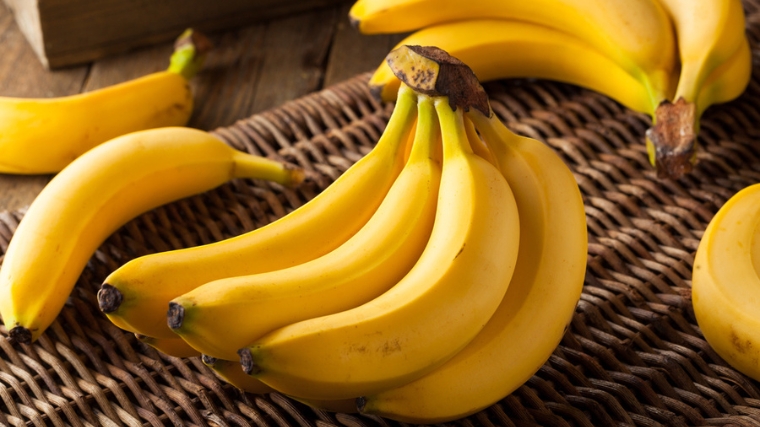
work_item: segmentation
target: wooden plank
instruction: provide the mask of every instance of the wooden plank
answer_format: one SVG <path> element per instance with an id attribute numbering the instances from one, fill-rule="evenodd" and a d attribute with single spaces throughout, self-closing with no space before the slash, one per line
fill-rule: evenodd
<path id="1" fill-rule="evenodd" d="M 346 3 L 340 9 L 335 38 L 333 42 L 327 67 L 324 82 L 325 86 L 337 83 L 364 72 L 373 71 L 397 43 L 401 41 L 406 34 L 374 35 L 364 35 L 351 25 L 348 18 L 348 11 L 353 3 Z"/>
<path id="2" fill-rule="evenodd" d="M 208 33 L 237 27 L 294 13 L 332 5 L 343 0 L 229 0 L 212 2 L 205 0 L 167 0 L 155 1 L 133 0 L 4 0 L 17 11 L 18 20 L 42 63 L 50 68 L 54 68 L 87 62 L 138 47 L 151 45 L 172 40 L 187 27 L 193 27 Z"/>

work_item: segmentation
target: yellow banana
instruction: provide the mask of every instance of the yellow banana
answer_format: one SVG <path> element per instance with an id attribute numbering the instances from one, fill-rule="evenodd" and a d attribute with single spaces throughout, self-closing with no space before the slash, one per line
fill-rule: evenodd
<path id="1" fill-rule="evenodd" d="M 161 338 L 178 337 L 167 325 L 167 308 L 172 299 L 213 280 L 283 269 L 312 260 L 331 251 L 347 240 L 361 228 L 374 213 L 402 168 L 408 137 L 416 118 L 416 95 L 410 90 L 402 90 L 387 127 L 374 149 L 345 172 L 331 185 L 309 202 L 271 224 L 244 234 L 215 243 L 139 257 L 125 264 L 107 277 L 99 294 L 100 308 L 115 325 L 130 331 Z"/>
<path id="2" fill-rule="evenodd" d="M 231 361 L 222 359 L 218 359 L 207 355 L 202 355 L 201 358 L 202 363 L 207 366 L 221 379 L 239 389 L 246 392 L 256 394 L 265 394 L 273 391 L 270 387 L 248 375 L 242 370 L 238 361 Z"/>
<path id="3" fill-rule="evenodd" d="M 369 301 L 386 291 L 407 274 L 421 254 L 428 241 L 436 213 L 436 203 L 441 172 L 440 166 L 431 156 L 439 139 L 438 125 L 432 99 L 420 95 L 416 134 L 408 161 L 375 213 L 359 231 L 342 245 L 326 255 L 293 267 L 259 274 L 221 279 L 203 285 L 172 300 L 169 305 L 168 322 L 173 331 L 202 353 L 227 360 L 235 359 L 239 349 L 273 330 L 292 323 L 349 309 Z"/>
<path id="4" fill-rule="evenodd" d="M 730 101 L 741 95 L 745 90 L 750 81 L 752 70 L 752 54 L 748 39 L 744 39 L 739 48 L 730 58 L 714 70 L 706 80 L 699 92 L 698 100 L 696 103 L 696 116 L 699 120 L 703 113 L 709 106 Z M 699 124 L 697 121 L 696 125 L 698 129 Z"/>
<path id="5" fill-rule="evenodd" d="M 238 151 L 208 133 L 188 128 L 168 127 L 136 132 L 118 137 L 94 148 L 78 158 L 53 178 L 32 203 L 11 239 L 0 270 L 0 313 L 11 337 L 21 342 L 29 342 L 36 339 L 53 321 L 63 306 L 82 270 L 97 248 L 107 237 L 132 218 L 159 205 L 208 190 L 236 177 L 268 178 L 286 184 L 297 182 L 303 177 L 302 171 L 270 160 Z"/>
<path id="6" fill-rule="evenodd" d="M 700 330 L 713 349 L 734 368 L 754 379 L 760 381 L 760 281 L 760 184 L 755 184 L 740 191 L 728 200 L 710 222 L 699 244 L 694 261 L 692 284 L 692 299 L 694 311 Z"/>
<path id="7" fill-rule="evenodd" d="M 659 106 L 655 116 L 656 125 L 647 132 L 647 146 L 650 153 L 650 159 L 655 158 L 659 175 L 665 177 L 677 177 L 691 170 L 694 162 L 700 114 L 713 102 L 720 100 L 725 101 L 732 99 L 728 94 L 702 97 L 700 93 L 713 72 L 731 59 L 738 50 L 746 48 L 745 19 L 741 0 L 659 0 L 667 11 L 673 21 L 677 38 L 681 69 L 676 90 L 672 99 Z M 745 87 L 748 83 L 750 76 L 747 70 L 737 66 L 731 88 Z M 730 91 L 731 95 L 738 96 L 742 91 Z"/>
<path id="8" fill-rule="evenodd" d="M 481 330 L 502 299 L 515 266 L 520 232 L 517 208 L 510 188 L 497 169 L 485 160 L 473 154 L 466 136 L 461 105 L 454 112 L 447 97 L 435 97 L 443 141 L 443 169 L 436 216 L 430 241 L 412 270 L 390 290 L 372 301 L 346 311 L 285 326 L 240 350 L 241 363 L 247 372 L 281 392 L 298 397 L 326 399 L 343 399 L 372 393 L 409 382 L 433 370 L 458 352 Z"/>
<path id="9" fill-rule="evenodd" d="M 408 36 L 395 47 L 407 45 L 436 46 L 468 65 L 481 81 L 520 77 L 543 78 L 569 83 L 588 88 L 606 95 L 634 110 L 652 115 L 666 93 L 653 97 L 647 91 L 644 85 L 615 63 L 579 39 L 550 28 L 530 23 L 495 19 L 474 19 L 439 24 L 422 29 Z M 370 78 L 370 87 L 384 99 L 390 100 L 398 89 L 399 81 L 385 60 Z"/>
<path id="10" fill-rule="evenodd" d="M 584 279 L 588 245 L 584 208 L 579 189 L 570 170 L 550 148 L 538 141 L 513 134 L 493 115 L 488 118 L 478 111 L 471 110 L 468 114 L 500 164 L 500 169 L 513 190 L 520 218 L 520 243 L 516 268 L 505 297 L 482 331 L 461 351 L 443 365 L 424 377 L 394 389 L 386 390 L 358 399 L 358 406 L 362 412 L 405 422 L 430 424 L 449 421 L 470 415 L 505 397 L 529 379 L 549 357 L 560 341 L 580 296 Z"/>
<path id="11" fill-rule="evenodd" d="M 651 99 L 665 100 L 671 90 L 672 80 L 671 76 L 677 65 L 676 44 L 669 18 L 662 6 L 655 0 L 537 0 L 525 1 L 479 0 L 466 1 L 454 0 L 357 0 L 349 12 L 349 17 L 363 33 L 387 33 L 411 31 L 448 22 L 473 19 L 506 19 L 529 22 L 549 27 L 574 36 L 613 61 L 643 84 Z M 599 78 L 604 78 L 604 70 L 599 70 Z"/>
<path id="12" fill-rule="evenodd" d="M 0 97 L 0 173 L 27 174 L 55 173 L 92 147 L 123 134 L 150 128 L 185 125 L 189 119 L 193 108 L 193 96 L 187 80 L 199 70 L 209 43 L 196 32 L 188 31 L 179 38 L 169 69 L 116 85 L 72 96 L 40 99 Z"/>
<path id="13" fill-rule="evenodd" d="M 180 338 L 163 339 L 151 337 L 140 334 L 134 334 L 136 339 L 141 342 L 152 347 L 161 352 L 174 357 L 196 357 L 202 354 L 190 346 Z"/>

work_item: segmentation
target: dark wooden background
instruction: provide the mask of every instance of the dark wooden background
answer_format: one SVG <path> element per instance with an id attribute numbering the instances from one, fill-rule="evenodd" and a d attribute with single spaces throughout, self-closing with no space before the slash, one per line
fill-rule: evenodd
<path id="1" fill-rule="evenodd" d="M 271 108 L 361 73 L 373 70 L 403 36 L 399 35 L 363 35 L 351 26 L 348 19 L 349 2 L 314 10 L 223 32 L 208 34 L 215 46 L 202 70 L 192 81 L 196 102 L 195 111 L 188 126 L 206 130 L 233 124 L 237 120 Z M 166 43 L 95 61 L 84 65 L 49 71 L 42 66 L 18 28 L 9 9 L 0 0 L 0 96 L 33 97 L 56 97 L 94 90 L 167 68 L 173 43 Z M 21 176 L 0 174 L 0 210 L 15 210 L 29 205 L 51 176 Z"/>

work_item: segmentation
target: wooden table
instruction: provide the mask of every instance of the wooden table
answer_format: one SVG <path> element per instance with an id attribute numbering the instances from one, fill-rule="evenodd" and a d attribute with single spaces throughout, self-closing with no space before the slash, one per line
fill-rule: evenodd
<path id="1" fill-rule="evenodd" d="M 229 125 L 238 120 L 346 79 L 359 73 L 373 70 L 402 36 L 396 35 L 362 35 L 350 25 L 347 17 L 352 1 L 341 4 L 214 34 L 207 34 L 215 46 L 202 70 L 192 81 L 197 106 L 188 126 L 206 130 Z M 107 58 L 83 65 L 49 72 L 42 66 L 18 28 L 9 9 L 0 1 L 0 96 L 33 97 L 56 97 L 94 90 L 166 68 L 173 44 L 166 43 Z M 29 205 L 52 176 L 24 176 L 0 174 L 0 210 L 15 210 Z"/>

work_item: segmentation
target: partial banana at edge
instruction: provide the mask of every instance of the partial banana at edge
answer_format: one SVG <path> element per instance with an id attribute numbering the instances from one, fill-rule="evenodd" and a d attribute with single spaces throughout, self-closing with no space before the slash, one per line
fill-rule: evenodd
<path id="1" fill-rule="evenodd" d="M 179 127 L 166 127 L 130 133 L 108 141 L 88 151 L 68 165 L 49 182 L 31 204 L 11 239 L 0 270 L 0 313 L 12 339 L 25 343 L 36 340 L 55 319 L 67 300 L 78 277 L 100 244 L 123 224 L 140 214 L 160 205 L 214 188 L 229 180 L 242 177 L 268 179 L 287 185 L 297 184 L 304 178 L 303 171 L 285 164 L 235 150 L 221 140 L 203 131 Z"/>
<path id="2" fill-rule="evenodd" d="M 92 147 L 123 134 L 146 129 L 171 126 L 184 126 L 190 118 L 194 103 L 193 96 L 188 81 L 199 71 L 211 43 L 197 31 L 188 30 L 178 38 L 168 69 L 112 86 L 75 95 L 56 98 L 22 98 L 0 97 L 0 173 L 27 174 L 55 173 L 63 169 L 66 165 Z"/>
<path id="3" fill-rule="evenodd" d="M 749 82 L 751 71 L 751 52 L 747 58 L 748 42 L 745 32 L 745 18 L 741 0 L 659 0 L 668 12 L 674 24 L 678 42 L 678 52 L 680 60 L 680 71 L 677 88 L 673 97 L 658 107 L 654 117 L 655 125 L 647 131 L 646 140 L 650 158 L 659 161 L 658 171 L 661 176 L 680 176 L 690 171 L 696 162 L 697 138 L 702 112 L 711 105 L 728 101 L 740 95 Z M 708 82 L 716 72 L 725 75 L 724 79 L 732 81 L 722 86 L 710 88 Z M 728 63 L 732 63 L 731 67 L 722 67 Z"/>
<path id="4" fill-rule="evenodd" d="M 367 34 L 413 31 L 440 24 L 466 20 L 495 19 L 521 21 L 551 28 L 576 37 L 586 45 L 609 58 L 643 85 L 647 97 L 658 101 L 667 99 L 672 90 L 672 75 L 677 66 L 676 59 L 676 41 L 670 26 L 668 15 L 657 0 L 542 0 L 520 1 L 486 0 L 357 0 L 349 12 L 349 17 L 362 32 Z"/>
<path id="5" fill-rule="evenodd" d="M 607 95 L 631 109 L 651 115 L 664 98 L 650 96 L 644 85 L 615 63 L 579 39 L 551 28 L 523 22 L 493 19 L 474 19 L 439 24 L 424 28 L 410 35 L 396 45 L 395 50 L 405 45 L 436 46 L 468 65 L 481 82 L 505 78 L 543 78 L 578 85 Z M 386 60 L 373 73 L 369 83 L 371 90 L 385 100 L 392 100 L 399 87 L 399 80 L 393 73 Z"/>
<path id="6" fill-rule="evenodd" d="M 707 227 L 699 244 L 694 261 L 692 283 L 692 301 L 697 322 L 702 333 L 712 348 L 734 368 L 760 382 L 760 184 L 754 184 L 733 195 L 719 210 Z"/>

